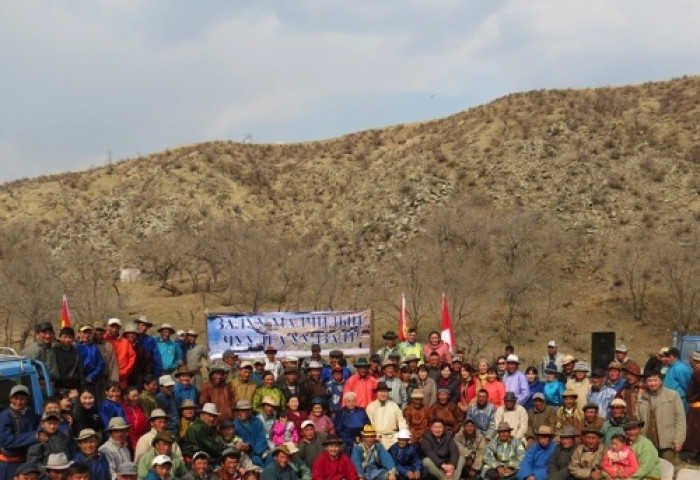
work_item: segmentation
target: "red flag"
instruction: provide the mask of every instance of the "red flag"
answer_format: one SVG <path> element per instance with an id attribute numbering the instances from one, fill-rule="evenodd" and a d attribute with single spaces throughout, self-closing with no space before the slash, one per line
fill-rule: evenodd
<path id="1" fill-rule="evenodd" d="M 406 305 L 405 295 L 402 294 L 399 323 L 398 336 L 400 341 L 406 341 L 406 336 L 408 328 L 407 322 Z"/>
<path id="2" fill-rule="evenodd" d="M 441 335 L 441 339 L 449 345 L 451 350 L 455 349 L 456 343 L 449 312 L 447 298 L 443 292 L 442 297 L 442 316 Z"/>
<path id="3" fill-rule="evenodd" d="M 62 307 L 61 314 L 61 328 L 66 328 L 71 326 L 70 312 L 68 307 L 67 296 L 63 295 Z"/>

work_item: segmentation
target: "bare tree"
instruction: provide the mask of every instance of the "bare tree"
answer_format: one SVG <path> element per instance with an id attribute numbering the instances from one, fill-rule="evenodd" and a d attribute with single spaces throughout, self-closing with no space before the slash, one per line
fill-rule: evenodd
<path id="1" fill-rule="evenodd" d="M 652 282 L 657 265 L 655 250 L 649 237 L 642 234 L 637 234 L 628 241 L 622 244 L 618 253 L 618 270 L 625 281 L 630 295 L 631 307 L 633 318 L 643 325 L 649 324 L 645 317 L 647 294 Z"/>

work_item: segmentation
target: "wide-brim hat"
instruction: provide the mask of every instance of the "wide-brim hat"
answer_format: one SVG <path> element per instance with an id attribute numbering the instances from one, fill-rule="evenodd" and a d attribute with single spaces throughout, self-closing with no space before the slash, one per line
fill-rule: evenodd
<path id="1" fill-rule="evenodd" d="M 586 403 L 582 409 L 584 412 L 589 409 L 593 409 L 597 411 L 599 410 L 599 406 L 596 404 L 590 403 Z"/>
<path id="2" fill-rule="evenodd" d="M 123 335 L 130 334 L 132 333 L 138 335 L 138 330 L 136 329 L 136 325 L 133 323 L 128 323 L 124 328 L 122 332 Z"/>
<path id="3" fill-rule="evenodd" d="M 573 356 L 569 354 L 566 354 L 562 359 L 562 364 L 565 365 L 569 363 L 574 363 L 576 362 L 576 358 Z"/>
<path id="4" fill-rule="evenodd" d="M 284 442 L 284 444 L 283 445 L 287 447 L 289 453 L 287 454 L 292 455 L 299 452 L 299 449 L 294 442 Z"/>
<path id="5" fill-rule="evenodd" d="M 261 402 L 261 405 L 266 405 L 264 404 L 270 405 L 274 407 L 278 407 L 279 403 L 272 396 L 266 395 L 268 396 L 264 396 Z"/>
<path id="6" fill-rule="evenodd" d="M 217 372 L 224 373 L 228 373 L 231 369 L 226 365 L 219 363 L 217 363 L 212 365 L 209 368 L 209 375 L 213 375 L 212 374 Z"/>
<path id="7" fill-rule="evenodd" d="M 173 375 L 176 379 L 182 375 L 186 374 L 191 376 L 195 373 L 191 370 L 185 365 L 181 365 L 175 373 L 173 373 Z"/>
<path id="8" fill-rule="evenodd" d="M 63 452 L 53 453 L 49 455 L 45 465 L 43 467 L 44 470 L 66 470 L 73 464 L 73 460 L 71 462 Z"/>
<path id="9" fill-rule="evenodd" d="M 311 361 L 308 363 L 307 370 L 318 369 L 322 369 L 323 367 L 320 362 L 316 361 Z"/>
<path id="10" fill-rule="evenodd" d="M 509 354 L 506 358 L 506 363 L 515 363 L 520 364 L 520 361 L 518 356 L 514 354 Z"/>
<path id="11" fill-rule="evenodd" d="M 409 354 L 404 358 L 403 363 L 406 364 L 413 361 L 419 362 L 419 358 L 414 354 Z"/>
<path id="12" fill-rule="evenodd" d="M 592 427 L 586 427 L 588 428 L 584 428 L 581 432 L 581 435 L 592 434 L 594 434 L 598 436 L 598 437 L 602 437 L 603 435 L 602 431 L 599 429 Z"/>
<path id="13" fill-rule="evenodd" d="M 700 362 L 700 350 L 696 350 L 691 354 L 691 358 L 692 360 Z M 631 361 L 630 363 L 632 363 Z"/>
<path id="14" fill-rule="evenodd" d="M 153 323 L 150 321 L 148 319 L 145 315 L 142 315 L 132 321 L 136 324 L 141 323 L 148 326 L 149 328 L 153 326 Z"/>
<path id="15" fill-rule="evenodd" d="M 571 397 L 578 398 L 578 393 L 575 391 L 571 389 L 566 389 L 562 394 L 562 398 L 565 397 Z"/>
<path id="16" fill-rule="evenodd" d="M 272 455 L 273 457 L 277 455 L 279 453 L 283 453 L 289 456 L 291 453 L 287 445 L 281 444 L 283 445 L 276 445 L 272 451 Z"/>
<path id="17" fill-rule="evenodd" d="M 126 430 L 130 429 L 130 425 L 120 416 L 110 418 L 106 431 L 119 431 Z"/>
<path id="18" fill-rule="evenodd" d="M 175 385 L 175 381 L 173 379 L 171 375 L 162 375 L 159 379 L 159 385 L 162 387 L 166 387 L 173 386 Z"/>
<path id="19" fill-rule="evenodd" d="M 151 446 L 155 446 L 156 443 L 162 441 L 171 444 L 175 443 L 176 439 L 174 435 L 170 431 L 164 430 L 165 431 L 158 432 L 153 438 L 151 442 Z"/>
<path id="20" fill-rule="evenodd" d="M 610 404 L 610 407 L 616 406 L 627 407 L 627 404 L 624 399 L 618 398 L 616 398 L 612 400 Z"/>
<path id="21" fill-rule="evenodd" d="M 184 399 L 182 403 L 178 408 L 180 411 L 186 409 L 191 408 L 196 410 L 197 406 L 191 399 Z"/>
<path id="22" fill-rule="evenodd" d="M 128 475 L 130 476 L 138 474 L 138 468 L 136 464 L 132 462 L 124 462 L 119 464 L 116 468 L 116 473 L 119 475 Z"/>
<path id="23" fill-rule="evenodd" d="M 339 437 L 336 435 L 332 434 L 327 436 L 326 440 L 322 442 L 322 445 L 325 446 L 333 444 L 336 445 L 343 445 L 343 440 Z"/>
<path id="24" fill-rule="evenodd" d="M 580 435 L 579 434 L 575 427 L 571 425 L 565 425 L 561 430 L 559 433 L 559 438 L 566 437 L 577 437 Z"/>
<path id="25" fill-rule="evenodd" d="M 150 421 L 163 418 L 168 419 L 169 417 L 163 409 L 157 408 L 152 411 L 149 417 L 149 421 Z"/>
<path id="26" fill-rule="evenodd" d="M 220 414 L 215 404 L 213 403 L 205 403 L 202 407 L 200 411 L 200 413 L 204 413 L 209 414 L 215 416 L 219 416 Z"/>
<path id="27" fill-rule="evenodd" d="M 235 405 L 235 410 L 252 410 L 252 406 L 248 400 L 238 400 L 236 406 Z"/>
<path id="28" fill-rule="evenodd" d="M 628 349 L 626 345 L 622 343 L 620 343 L 615 347 L 615 351 L 625 353 L 629 352 L 628 351 Z"/>
<path id="29" fill-rule="evenodd" d="M 367 368 L 370 366 L 369 363 L 366 358 L 362 357 L 360 357 L 355 361 L 354 365 L 356 368 L 360 367 L 360 368 L 364 367 Z"/>
<path id="30" fill-rule="evenodd" d="M 633 361 L 629 361 L 622 367 L 624 371 L 630 374 L 637 376 L 642 376 L 642 374 L 641 367 L 637 363 Z M 700 359 L 700 355 L 699 353 L 699 357 Z"/>
<path id="31" fill-rule="evenodd" d="M 391 390 L 385 381 L 381 381 L 379 382 L 378 382 L 376 387 L 375 387 L 373 391 L 375 392 L 382 391 L 389 391 Z"/>
<path id="32" fill-rule="evenodd" d="M 517 397 L 515 393 L 510 391 L 506 391 L 504 395 L 504 401 L 517 401 Z"/>
<path id="33" fill-rule="evenodd" d="M 413 399 L 424 399 L 424 392 L 420 389 L 414 389 L 411 394 L 410 398 Z"/>
<path id="34" fill-rule="evenodd" d="M 196 452 L 192 455 L 192 459 L 193 463 L 196 459 L 200 458 L 203 458 L 210 459 L 210 455 L 206 452 L 201 450 Z"/>
<path id="35" fill-rule="evenodd" d="M 391 331 L 387 331 L 382 335 L 382 339 L 387 340 L 395 340 L 399 337 L 398 336 L 395 332 Z"/>
<path id="36" fill-rule="evenodd" d="M 265 347 L 264 352 L 265 354 L 272 353 L 277 353 L 278 351 L 276 348 L 270 345 L 269 345 Z"/>
<path id="37" fill-rule="evenodd" d="M 534 433 L 539 436 L 554 436 L 554 432 L 552 428 L 550 426 L 546 425 L 542 425 L 537 429 L 538 430 Z"/>
<path id="38" fill-rule="evenodd" d="M 198 332 L 193 329 L 189 329 L 186 333 L 187 336 L 195 336 L 195 337 L 199 336 Z"/>
<path id="39" fill-rule="evenodd" d="M 117 326 L 121 327 L 122 326 L 121 321 L 119 318 L 110 318 L 107 322 L 107 326 Z"/>
<path id="40" fill-rule="evenodd" d="M 374 426 L 370 424 L 368 424 L 364 426 L 363 427 L 360 433 L 363 436 L 375 437 L 378 435 Z"/>
<path id="41" fill-rule="evenodd" d="M 174 334 L 177 332 L 176 331 L 171 324 L 167 323 L 163 323 L 157 330 L 157 332 L 160 332 L 164 330 L 168 330 L 172 333 L 170 334 Z"/>
<path id="42" fill-rule="evenodd" d="M 385 360 L 381 365 L 382 370 L 387 367 L 390 366 L 395 367 L 396 365 L 393 361 L 389 360 Z"/>
<path id="43" fill-rule="evenodd" d="M 512 431 L 513 429 L 509 424 L 508 422 L 500 422 L 497 427 L 496 430 L 497 432 L 508 431 Z"/>
<path id="44" fill-rule="evenodd" d="M 17 467 L 15 471 L 15 475 L 25 475 L 31 473 L 42 473 L 40 464 L 36 462 L 31 461 L 22 463 Z"/>
<path id="45" fill-rule="evenodd" d="M 333 357 L 334 358 L 343 356 L 343 352 L 339 350 L 331 350 L 329 353 L 329 357 Z"/>
<path id="46" fill-rule="evenodd" d="M 552 373 L 556 374 L 559 373 L 558 367 L 553 363 L 549 363 L 545 368 L 545 373 Z"/>
<path id="47" fill-rule="evenodd" d="M 397 441 L 398 440 L 410 440 L 411 438 L 411 432 L 407 429 L 400 429 L 396 436 Z"/>
<path id="48" fill-rule="evenodd" d="M 613 369 L 622 370 L 622 365 L 618 362 L 614 360 L 610 362 L 607 367 L 608 370 Z"/>
<path id="49" fill-rule="evenodd" d="M 584 362 L 576 362 L 573 371 L 576 372 L 581 371 L 586 373 L 590 371 L 590 369 L 588 365 Z"/>
<path id="50" fill-rule="evenodd" d="M 646 424 L 645 423 L 644 421 L 634 416 L 629 416 L 626 421 L 622 426 L 623 430 L 624 430 L 637 427 L 642 427 Z"/>
<path id="51" fill-rule="evenodd" d="M 97 433 L 94 429 L 87 428 L 85 429 L 80 430 L 79 435 L 74 439 L 77 441 L 82 441 L 92 437 L 98 438 L 98 434 Z"/>

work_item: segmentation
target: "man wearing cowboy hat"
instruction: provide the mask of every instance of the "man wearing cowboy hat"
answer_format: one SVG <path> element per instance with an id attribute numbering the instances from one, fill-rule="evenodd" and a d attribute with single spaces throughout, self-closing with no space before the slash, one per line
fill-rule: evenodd
<path id="1" fill-rule="evenodd" d="M 167 456 L 170 460 L 172 464 L 172 472 L 176 478 L 179 478 L 188 471 L 181 456 L 173 453 L 173 446 L 175 443 L 175 437 L 168 431 L 161 431 L 153 439 L 151 443 L 152 448 L 141 457 L 138 462 L 138 478 L 143 479 L 148 475 L 149 471 L 153 464 L 154 459 L 160 456 Z"/>
<path id="2" fill-rule="evenodd" d="M 153 325 L 144 314 L 133 320 L 138 334 L 138 343 L 141 347 L 149 352 L 153 362 L 153 369 L 150 373 L 157 377 L 161 376 L 163 368 L 160 352 L 155 338 L 149 335 L 148 331 Z"/>
<path id="3" fill-rule="evenodd" d="M 575 428 L 579 432 L 583 429 L 584 416 L 583 412 L 577 405 L 577 399 L 578 395 L 576 392 L 567 389 L 562 395 L 563 403 L 562 407 L 557 411 L 556 418 L 556 429 L 561 430 L 565 425 L 569 425 Z"/>
<path id="4" fill-rule="evenodd" d="M 262 471 L 262 480 L 298 480 L 296 472 L 290 463 L 291 454 L 289 448 L 285 445 L 280 445 L 273 448 L 271 455 L 273 459 Z"/>
<path id="5" fill-rule="evenodd" d="M 606 371 L 600 368 L 595 368 L 590 376 L 591 387 L 587 397 L 587 403 L 597 404 L 599 408 L 598 415 L 604 419 L 608 418 L 610 412 L 609 407 L 612 400 L 616 397 L 617 393 L 614 389 L 605 385 L 604 382 L 606 375 Z"/>
<path id="6" fill-rule="evenodd" d="M 408 429 L 411 433 L 411 443 L 416 444 L 428 428 L 430 417 L 430 409 L 424 405 L 424 392 L 420 389 L 415 389 L 411 394 L 410 404 L 403 410 L 403 415 L 406 421 Z"/>
<path id="7" fill-rule="evenodd" d="M 74 463 L 69 460 L 65 453 L 61 452 L 59 453 L 54 453 L 50 454 L 45 464 L 42 468 L 48 480 L 66 480 L 67 478 L 69 467 Z"/>
<path id="8" fill-rule="evenodd" d="M 503 422 L 507 422 L 510 426 L 512 430 L 512 436 L 519 439 L 524 439 L 527 432 L 529 419 L 527 411 L 522 406 L 517 403 L 517 398 L 515 393 L 507 391 L 504 396 L 504 404 L 496 409 L 495 418 L 494 420 L 497 425 Z"/>
<path id="9" fill-rule="evenodd" d="M 312 480 L 359 480 L 358 474 L 357 470 L 352 461 L 343 451 L 343 442 L 337 435 L 330 435 L 323 443 L 324 450 L 313 463 L 312 470 Z"/>
<path id="10" fill-rule="evenodd" d="M 234 398 L 238 401 L 245 400 L 252 404 L 253 399 L 257 385 L 253 380 L 252 376 L 253 372 L 253 364 L 249 361 L 243 361 L 240 365 L 237 376 L 229 384 L 229 388 L 232 390 Z"/>
<path id="11" fill-rule="evenodd" d="M 226 448 L 226 444 L 220 440 L 215 427 L 219 413 L 216 406 L 212 403 L 205 403 L 199 413 L 198 418 L 190 425 L 181 441 L 182 445 L 183 454 L 190 457 L 199 451 L 206 452 L 207 455 L 216 462 Z"/>
<path id="12" fill-rule="evenodd" d="M 588 378 L 589 368 L 585 362 L 575 362 L 573 372 L 573 377 L 566 381 L 566 389 L 576 393 L 577 397 L 577 405 L 579 409 L 583 409 L 587 402 L 587 396 L 590 390 L 591 385 Z"/>
<path id="13" fill-rule="evenodd" d="M 380 356 L 380 360 L 383 364 L 384 361 L 389 360 L 389 355 L 392 353 L 400 353 L 399 348 L 396 342 L 398 336 L 395 332 L 391 331 L 387 331 L 381 336 L 385 343 L 376 353 Z"/>
<path id="14" fill-rule="evenodd" d="M 22 385 L 16 385 L 10 390 L 9 401 L 9 407 L 0 412 L 0 478 L 9 479 L 13 477 L 18 466 L 26 460 L 27 451 L 30 446 L 37 442 L 38 438 L 37 428 L 40 422 L 40 418 L 28 404 L 29 400 L 29 389 Z"/>
<path id="15" fill-rule="evenodd" d="M 661 479 L 661 467 L 659 459 L 658 451 L 651 441 L 642 434 L 642 429 L 646 423 L 634 417 L 630 417 L 627 422 L 623 425 L 623 428 L 637 459 L 638 465 L 637 471 L 633 474 L 631 478 L 636 479 Z"/>
<path id="16" fill-rule="evenodd" d="M 214 364 L 209 369 L 209 380 L 205 383 L 200 392 L 199 399 L 199 404 L 212 403 L 216 406 L 219 413 L 218 421 L 233 420 L 234 416 L 233 407 L 236 403 L 236 399 L 232 390 L 227 386 L 225 382 L 228 372 L 228 366 L 221 364 Z"/>
<path id="17" fill-rule="evenodd" d="M 524 445 L 522 441 L 512 436 L 512 429 L 507 422 L 500 422 L 496 428 L 496 435 L 489 443 L 484 454 L 484 466 L 482 470 L 482 475 L 484 479 L 493 480 L 507 478 L 514 478 L 526 453 Z"/>
<path id="18" fill-rule="evenodd" d="M 395 402 L 401 409 L 407 405 L 407 395 L 406 390 L 401 379 L 397 377 L 397 368 L 396 364 L 387 359 L 382 365 L 383 376 L 378 379 L 378 382 L 385 382 L 390 388 L 389 398 Z"/>
<path id="19" fill-rule="evenodd" d="M 364 426 L 361 432 L 361 442 L 357 444 L 353 447 L 351 458 L 357 470 L 360 479 L 367 480 L 396 480 L 396 474 L 395 465 L 393 459 L 385 448 L 379 443 L 377 443 L 377 432 L 372 424 Z"/>
<path id="20" fill-rule="evenodd" d="M 198 402 L 199 393 L 195 387 L 191 384 L 192 374 L 183 363 L 173 375 L 177 383 L 174 388 L 174 395 L 177 407 L 179 408 L 185 400 L 190 400 L 193 402 Z"/>
<path id="21" fill-rule="evenodd" d="M 589 429 L 585 429 L 581 432 L 582 438 L 582 443 L 576 447 L 573 453 L 569 467 L 570 474 L 575 478 L 581 480 L 599 480 L 605 477 L 602 466 L 606 450 L 605 446 L 601 441 L 602 434 L 599 430 Z"/>
<path id="22" fill-rule="evenodd" d="M 571 460 L 571 456 L 576 445 L 576 440 L 579 434 L 574 427 L 567 425 L 559 431 L 559 443 L 555 448 L 548 462 L 548 468 L 549 480 L 573 480 L 568 468 Z"/>
<path id="23" fill-rule="evenodd" d="M 110 419 L 106 432 L 110 435 L 107 441 L 98 448 L 98 451 L 104 455 L 107 461 L 112 478 L 116 477 L 117 468 L 123 463 L 132 461 L 132 457 L 128 443 L 128 434 L 130 427 L 123 418 L 118 416 Z"/>
<path id="24" fill-rule="evenodd" d="M 142 436 L 138 441 L 134 449 L 134 462 L 138 463 L 141 457 L 151 448 L 151 444 L 156 435 L 161 432 L 167 431 L 168 418 L 166 413 L 160 409 L 154 409 L 149 416 L 149 421 L 151 426 L 151 430 Z M 182 457 L 182 452 L 180 447 L 176 442 L 172 446 L 173 453 L 181 457 Z"/>
<path id="25" fill-rule="evenodd" d="M 366 412 L 380 437 L 381 442 L 385 449 L 389 449 L 395 442 L 396 433 L 400 430 L 409 428 L 400 408 L 396 403 L 389 398 L 389 386 L 384 382 L 378 382 L 375 392 L 377 398 L 367 406 Z"/>
<path id="26" fill-rule="evenodd" d="M 105 456 L 98 451 L 99 439 L 99 434 L 93 429 L 88 428 L 80 430 L 79 434 L 75 439 L 78 448 L 78 452 L 74 457 L 75 463 L 84 463 L 88 465 L 91 473 L 90 480 L 110 480 L 111 478 L 109 467 Z"/>
<path id="27" fill-rule="evenodd" d="M 553 440 L 554 432 L 550 426 L 542 425 L 534 432 L 537 440 L 527 451 L 521 463 L 516 475 L 519 480 L 547 480 L 548 476 L 548 463 L 556 445 Z"/>
<path id="28" fill-rule="evenodd" d="M 234 421 L 234 426 L 235 430 L 243 442 L 244 442 L 240 449 L 247 454 L 256 466 L 263 467 L 270 461 L 268 440 L 265 434 L 263 425 L 259 418 L 252 415 L 252 405 L 246 400 L 239 400 L 236 405 L 235 410 L 236 417 Z"/>
<path id="29" fill-rule="evenodd" d="M 347 381 L 343 393 L 352 391 L 356 393 L 357 397 L 357 405 L 365 409 L 376 397 L 377 379 L 369 375 L 369 363 L 366 358 L 360 357 L 354 364 L 356 371 Z M 343 406 L 346 404 L 343 400 Z"/>
<path id="30" fill-rule="evenodd" d="M 138 468 L 136 464 L 132 462 L 125 462 L 120 465 L 117 469 L 116 474 L 116 480 L 137 480 Z"/>
<path id="31" fill-rule="evenodd" d="M 162 367 L 162 372 L 169 375 L 176 371 L 183 362 L 182 353 L 181 349 L 170 337 L 175 334 L 175 329 L 168 323 L 164 323 L 156 330 L 159 334 L 155 341 L 161 359 Z"/>

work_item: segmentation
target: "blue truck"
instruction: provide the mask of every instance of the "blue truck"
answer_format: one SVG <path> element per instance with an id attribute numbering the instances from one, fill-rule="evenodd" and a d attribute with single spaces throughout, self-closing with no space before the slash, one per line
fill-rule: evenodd
<path id="1" fill-rule="evenodd" d="M 16 385 L 24 385 L 29 389 L 30 395 L 29 405 L 34 409 L 37 414 L 41 416 L 44 398 L 53 394 L 51 383 L 43 380 L 49 377 L 47 369 L 43 362 L 19 355 L 14 349 L 7 347 L 0 347 L 0 411 L 5 410 L 9 405 L 9 397 L 11 389 Z"/>
<path id="2" fill-rule="evenodd" d="M 700 335 L 686 335 L 682 336 L 676 331 L 673 332 L 673 346 L 679 349 L 681 354 L 681 360 L 689 365 L 691 355 L 696 351 L 700 351 Z"/>

